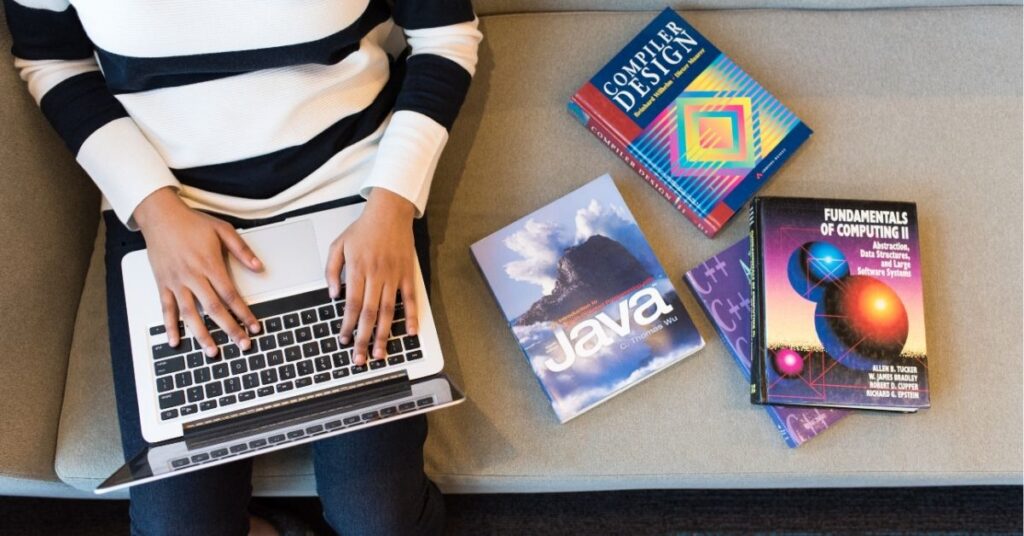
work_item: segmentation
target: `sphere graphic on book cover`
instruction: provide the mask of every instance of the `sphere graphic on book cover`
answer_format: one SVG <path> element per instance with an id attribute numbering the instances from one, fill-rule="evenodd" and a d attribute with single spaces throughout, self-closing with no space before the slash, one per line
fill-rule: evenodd
<path id="1" fill-rule="evenodd" d="M 871 371 L 874 364 L 894 361 L 901 355 L 909 333 L 908 315 L 902 300 L 890 286 L 880 280 L 870 276 L 850 275 L 849 265 L 843 252 L 833 244 L 822 241 L 804 243 L 791 254 L 787 268 L 790 282 L 795 291 L 806 299 L 816 303 L 814 323 L 817 335 L 826 353 L 843 365 L 851 369 Z M 781 363 L 785 349 L 776 353 L 774 362 L 777 372 L 786 377 L 798 376 L 799 372 L 786 372 L 795 368 Z"/>
<path id="2" fill-rule="evenodd" d="M 783 348 L 776 351 L 773 360 L 773 364 L 777 372 L 781 375 L 787 377 L 797 377 L 803 372 L 804 366 L 803 356 L 794 350 L 789 348 Z"/>

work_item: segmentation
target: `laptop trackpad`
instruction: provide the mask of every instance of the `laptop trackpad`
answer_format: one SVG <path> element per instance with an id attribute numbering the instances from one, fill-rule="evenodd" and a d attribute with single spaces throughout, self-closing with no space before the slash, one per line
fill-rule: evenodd
<path id="1" fill-rule="evenodd" d="M 228 269 L 240 293 L 248 299 L 270 292 L 310 283 L 323 279 L 323 267 L 318 250 L 316 237 L 312 220 L 306 219 L 242 233 L 242 237 L 263 263 L 266 268 L 261 272 L 252 272 L 231 255 L 228 255 Z"/>

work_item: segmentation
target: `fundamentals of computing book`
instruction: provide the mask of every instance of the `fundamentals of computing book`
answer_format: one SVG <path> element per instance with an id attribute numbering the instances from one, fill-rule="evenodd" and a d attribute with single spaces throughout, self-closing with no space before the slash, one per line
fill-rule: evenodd
<path id="1" fill-rule="evenodd" d="M 568 107 L 571 113 L 708 236 L 714 236 L 811 134 L 811 129 L 673 10 L 667 9 L 662 12 L 571 97 Z"/>
<path id="2" fill-rule="evenodd" d="M 685 280 L 739 366 L 746 382 L 750 382 L 751 290 L 750 285 L 749 238 L 744 238 L 685 274 Z M 788 446 L 795 448 L 828 429 L 850 412 L 828 408 L 805 408 L 769 405 L 765 408 L 779 430 Z"/>
<path id="3" fill-rule="evenodd" d="M 920 245 L 916 208 L 914 203 L 854 200 L 759 197 L 752 202 L 750 217 L 752 254 L 753 347 L 751 398 L 756 403 L 871 409 L 912 412 L 930 405 Z"/>
<path id="4" fill-rule="evenodd" d="M 610 176 L 605 175 L 558 199 L 472 245 L 471 251 L 529 364 L 549 398 L 557 418 L 564 423 L 702 348 L 704 342 Z"/>

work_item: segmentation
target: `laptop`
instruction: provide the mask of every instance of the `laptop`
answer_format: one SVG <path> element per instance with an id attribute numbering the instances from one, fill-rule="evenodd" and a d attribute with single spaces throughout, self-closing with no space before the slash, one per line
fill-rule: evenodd
<path id="1" fill-rule="evenodd" d="M 444 362 L 421 271 L 417 263 L 415 285 L 419 330 L 416 336 L 406 333 L 404 304 L 399 298 L 385 358 L 354 365 L 351 345 L 341 346 L 338 337 L 344 305 L 344 291 L 338 300 L 331 300 L 323 276 L 330 244 L 363 211 L 365 201 L 293 217 L 238 232 L 264 264 L 264 271 L 252 272 L 228 256 L 228 268 L 237 288 L 263 326 L 248 351 L 241 351 L 211 319 L 203 318 L 220 350 L 215 358 L 207 358 L 183 323 L 176 327 L 183 335 L 177 348 L 169 346 L 157 287 L 145 249 L 131 252 L 121 260 L 142 437 L 150 444 L 94 490 L 100 494 L 369 427 L 458 404 L 465 398 L 442 372 Z"/>

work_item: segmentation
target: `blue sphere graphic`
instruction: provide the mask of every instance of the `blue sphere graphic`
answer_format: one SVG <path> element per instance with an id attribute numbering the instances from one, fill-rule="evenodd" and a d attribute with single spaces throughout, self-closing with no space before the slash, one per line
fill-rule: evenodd
<path id="1" fill-rule="evenodd" d="M 832 243 L 821 241 L 807 242 L 795 250 L 790 257 L 787 267 L 789 281 L 796 292 L 806 299 L 816 302 L 822 298 L 827 287 L 849 275 L 849 265 L 843 252 Z"/>

